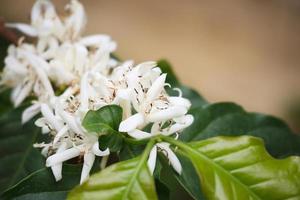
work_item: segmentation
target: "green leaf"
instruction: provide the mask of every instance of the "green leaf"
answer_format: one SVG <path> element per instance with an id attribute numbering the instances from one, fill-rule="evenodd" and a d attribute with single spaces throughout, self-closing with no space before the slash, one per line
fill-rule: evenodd
<path id="1" fill-rule="evenodd" d="M 120 150 L 122 146 L 123 142 L 123 138 L 121 134 L 118 130 L 119 125 L 122 120 L 122 108 L 116 105 L 108 105 L 103 107 L 96 111 L 89 110 L 82 123 L 85 129 L 89 131 L 90 132 L 95 132 L 99 134 L 100 135 L 99 140 L 99 145 L 100 149 L 105 150 L 103 149 L 109 148 L 111 152 L 116 152 Z"/>
<path id="2" fill-rule="evenodd" d="M 74 200 L 87 199 L 91 200 L 95 199 L 108 200 L 124 200 L 129 199 L 133 200 L 135 199 L 139 200 L 158 199 L 155 190 L 155 186 L 153 178 L 148 169 L 146 162 L 150 151 L 153 145 L 153 142 L 149 142 L 142 156 L 137 157 L 132 159 L 116 163 L 96 174 L 92 176 L 84 183 L 80 186 L 76 187 L 68 196 L 68 200 Z"/>
<path id="3" fill-rule="evenodd" d="M 24 107 L 21 107 L 17 109 L 8 109 L 8 111 L 0 115 L 0 191 L 2 191 L 13 185 L 20 180 L 25 177 L 29 174 L 39 169 L 43 168 L 45 164 L 44 157 L 40 153 L 38 149 L 33 148 L 33 143 L 37 142 L 40 135 L 40 129 L 34 125 L 33 120 L 24 125 L 21 125 L 20 117 Z"/>
<path id="4" fill-rule="evenodd" d="M 182 92 L 184 97 L 190 100 L 192 104 L 191 109 L 201 107 L 206 104 L 207 104 L 207 101 L 196 91 L 195 90 L 185 86 L 178 80 L 169 62 L 165 60 L 159 60 L 158 63 L 158 65 L 161 69 L 163 73 L 167 73 L 167 77 L 166 82 L 170 84 L 173 88 L 177 87 L 177 88 L 181 89 Z M 178 96 L 178 92 L 168 87 L 166 89 L 168 93 L 169 94 L 173 96 L 174 95 Z"/>
<path id="5" fill-rule="evenodd" d="M 41 200 L 46 199 L 61 200 L 66 199 L 67 193 L 69 191 L 75 186 L 79 183 L 80 176 L 82 165 L 63 165 L 63 179 L 57 183 L 54 178 L 54 177 L 50 168 L 43 168 L 37 171 L 36 171 L 20 181 L 20 182 L 5 192 L 2 196 L 3 199 L 16 199 L 21 200 L 30 199 Z"/>
<path id="6" fill-rule="evenodd" d="M 273 157 L 283 157 L 288 155 L 299 154 L 300 156 L 300 137 L 292 132 L 286 124 L 279 119 L 266 115 L 246 112 L 242 107 L 233 103 L 224 103 L 217 103 L 203 106 L 202 108 L 197 108 L 190 111 L 190 112 L 194 117 L 194 123 L 180 134 L 180 139 L 184 141 L 196 141 L 218 136 L 232 136 L 249 135 L 263 138 L 267 149 Z"/>
<path id="7" fill-rule="evenodd" d="M 106 150 L 104 149 L 109 148 L 110 152 L 117 152 L 122 148 L 123 144 L 123 140 L 122 133 L 114 132 L 112 132 L 105 135 L 100 136 L 98 140 L 99 144 L 99 148 L 103 150 Z"/>
<path id="8" fill-rule="evenodd" d="M 118 129 L 119 125 L 122 120 L 122 109 L 120 106 L 114 105 L 108 105 L 103 107 L 102 107 L 96 111 L 92 111 L 92 110 L 88 111 L 88 112 L 83 120 L 82 124 L 87 131 L 91 132 L 95 132 L 101 134 L 105 134 L 118 131 Z"/>
<path id="9" fill-rule="evenodd" d="M 189 193 L 189 195 L 195 199 L 200 200 L 204 200 L 204 197 L 202 192 L 199 187 L 200 183 L 199 179 L 193 178 L 190 177 L 197 177 L 197 173 L 195 170 L 193 165 L 189 159 L 181 155 L 178 155 L 178 157 L 182 166 L 182 172 L 180 175 L 176 174 L 175 175 L 176 178 L 184 189 Z"/>
<path id="10" fill-rule="evenodd" d="M 208 199 L 244 199 L 259 200 L 300 199 L 300 157 L 293 156 L 280 160 L 275 159 L 268 154 L 264 147 L 261 139 L 249 136 L 243 136 L 239 137 L 217 137 L 197 142 L 187 144 L 168 138 L 164 139 L 167 141 L 178 146 L 183 153 L 191 159 L 200 178 L 203 190 Z"/>

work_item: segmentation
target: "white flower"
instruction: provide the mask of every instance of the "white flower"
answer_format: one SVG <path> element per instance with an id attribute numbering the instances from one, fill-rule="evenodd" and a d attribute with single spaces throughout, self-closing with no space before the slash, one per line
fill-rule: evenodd
<path id="1" fill-rule="evenodd" d="M 54 37 L 61 41 L 68 40 L 75 40 L 79 38 L 81 33 L 84 29 L 86 24 L 86 15 L 83 7 L 77 0 L 73 0 L 68 4 L 66 6 L 66 11 L 70 13 L 69 15 L 64 18 L 60 18 L 56 12 L 55 8 L 52 3 L 48 0 L 37 0 L 32 9 L 31 14 L 31 24 L 17 23 L 7 23 L 6 26 L 17 29 L 29 36 L 34 37 L 38 37 L 45 40 L 42 42 L 47 42 L 48 38 Z"/>
<path id="2" fill-rule="evenodd" d="M 174 100 L 174 98 L 169 98 L 165 93 L 164 89 L 166 74 L 162 74 L 156 79 L 150 87 L 145 86 L 138 81 L 139 85 L 133 88 L 132 101 L 133 106 L 137 112 L 137 113 L 128 118 L 121 122 L 119 129 L 119 131 L 124 132 L 130 132 L 143 127 L 148 123 L 164 121 L 174 118 L 182 116 L 186 114 L 190 106 L 189 101 L 181 97 L 175 97 L 179 100 Z"/>
<path id="3" fill-rule="evenodd" d="M 62 177 L 61 175 L 62 163 L 68 160 L 82 155 L 84 159 L 84 162 L 81 175 L 81 183 L 85 181 L 88 177 L 96 156 L 107 156 L 109 153 L 109 148 L 102 152 L 99 148 L 98 143 L 98 138 L 96 135 L 88 133 L 82 128 L 78 119 L 81 117 L 76 115 L 78 109 L 78 105 L 76 104 L 76 100 L 72 98 L 66 99 L 66 93 L 61 97 L 56 99 L 56 108 L 54 109 L 50 108 L 47 104 L 42 104 L 41 107 L 43 118 L 41 118 L 36 121 L 36 125 L 42 127 L 44 133 L 49 132 L 54 135 L 54 140 L 49 144 L 37 146 L 47 148 L 43 150 L 46 151 L 46 156 L 50 156 L 46 159 L 46 166 L 51 168 L 56 179 L 58 182 Z M 56 153 L 48 155 L 50 149 Z"/>
<path id="4" fill-rule="evenodd" d="M 62 179 L 62 165 L 65 161 L 78 157 L 83 157 L 83 165 L 80 183 L 84 182 L 88 177 L 96 156 L 105 156 L 109 155 L 109 148 L 103 151 L 99 149 L 98 138 L 96 134 L 87 132 L 81 124 L 86 113 L 90 110 L 96 110 L 106 105 L 116 104 L 122 107 L 123 111 L 122 121 L 119 127 L 119 131 L 128 133 L 128 135 L 136 139 L 144 139 L 161 134 L 167 136 L 178 133 L 193 123 L 193 116 L 186 114 L 191 105 L 190 101 L 182 97 L 181 90 L 176 88 L 179 92 L 179 96 L 169 96 L 163 87 L 171 85 L 165 83 L 167 74 L 163 74 L 154 61 L 144 62 L 134 66 L 133 61 L 128 61 L 120 63 L 110 55 L 115 51 L 117 44 L 107 35 L 92 35 L 84 37 L 80 36 L 86 25 L 86 16 L 83 6 L 76 0 L 71 0 L 66 9 L 69 14 L 65 17 L 61 17 L 57 14 L 51 1 L 45 0 L 37 0 L 31 11 L 31 24 L 11 23 L 6 26 L 16 28 L 30 36 L 36 37 L 36 44 L 30 44 L 20 41 L 18 46 L 11 45 L 8 50 L 8 55 L 5 60 L 5 65 L 0 84 L 14 89 L 11 98 L 15 106 L 19 106 L 28 96 L 32 95 L 36 98 L 28 108 L 22 113 L 22 123 L 26 122 L 40 112 L 43 116 L 34 123 L 42 129 L 42 133 L 51 135 L 52 141 L 33 145 L 42 149 L 41 153 L 47 158 L 46 166 L 51 168 L 56 180 Z M 157 151 L 162 151 L 168 158 L 176 172 L 181 173 L 181 166 L 178 159 L 167 143 L 159 142 L 152 148 L 148 162 L 149 169 L 153 173 L 155 167 Z M 143 131 L 143 127 L 152 124 L 150 133 Z M 53 88 L 59 88 L 60 96 L 56 96 Z"/>
<path id="5" fill-rule="evenodd" d="M 54 96 L 54 92 L 49 79 L 46 73 L 49 66 L 48 63 L 38 56 L 35 53 L 34 47 L 31 45 L 22 43 L 17 46 L 11 45 L 8 51 L 8 55 L 5 59 L 5 65 L 3 73 L 1 77 L 1 84 L 10 87 L 14 88 L 11 95 L 11 99 L 15 107 L 17 107 L 29 96 L 33 93 L 34 95 L 38 97 L 38 101 L 35 101 L 34 105 L 26 109 L 23 114 L 22 120 L 23 124 L 29 120 L 39 112 L 39 102 L 47 102 L 50 98 Z"/>
<path id="6" fill-rule="evenodd" d="M 16 28 L 27 35 L 34 37 L 47 37 L 53 35 L 57 36 L 61 35 L 63 30 L 63 26 L 61 21 L 56 13 L 55 9 L 51 1 L 45 0 L 37 0 L 32 9 L 31 14 L 31 25 L 20 23 L 7 23 L 6 25 L 7 27 Z"/>
<path id="7" fill-rule="evenodd" d="M 184 129 L 188 127 L 192 124 L 194 119 L 192 115 L 183 115 L 183 116 L 176 118 L 171 119 L 173 120 L 164 121 L 153 123 L 152 128 L 151 126 L 151 131 L 150 133 L 137 129 L 127 133 L 130 135 L 130 136 L 136 139 L 143 139 L 152 137 L 158 135 L 163 134 L 161 135 L 169 136 L 173 134 L 181 132 Z"/>
<path id="8" fill-rule="evenodd" d="M 181 174 L 182 170 L 182 167 L 179 160 L 175 154 L 170 148 L 170 144 L 165 142 L 162 142 L 155 144 L 153 148 L 151 149 L 147 163 L 150 173 L 153 174 L 156 165 L 157 151 L 161 151 L 168 159 L 171 165 L 178 174 Z"/>

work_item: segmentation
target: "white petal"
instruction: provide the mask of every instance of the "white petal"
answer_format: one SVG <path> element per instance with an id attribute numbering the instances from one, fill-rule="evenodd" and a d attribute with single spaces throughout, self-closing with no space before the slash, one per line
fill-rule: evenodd
<path id="1" fill-rule="evenodd" d="M 155 146 L 151 149 L 147 163 L 148 167 L 149 170 L 152 175 L 155 169 L 157 156 L 157 147 Z"/>
<path id="2" fill-rule="evenodd" d="M 37 127 L 41 127 L 42 129 L 42 133 L 45 134 L 50 132 L 50 130 L 48 126 L 47 125 L 48 122 L 46 118 L 42 117 L 44 118 L 40 118 L 35 121 L 35 124 Z"/>
<path id="3" fill-rule="evenodd" d="M 181 118 L 180 122 L 178 122 L 174 124 L 169 128 L 167 128 L 168 130 L 165 135 L 170 135 L 174 133 L 182 130 L 188 127 L 193 123 L 194 119 L 195 118 L 191 115 L 187 115 Z"/>
<path id="4" fill-rule="evenodd" d="M 172 105 L 178 106 L 182 106 L 187 108 L 188 109 L 190 108 L 191 104 L 191 103 L 188 99 L 180 97 L 169 97 L 169 100 Z"/>
<path id="5" fill-rule="evenodd" d="M 50 67 L 48 63 L 41 58 L 31 53 L 30 53 L 23 51 L 22 54 L 24 54 L 30 63 L 33 68 L 34 68 L 39 79 L 43 85 L 45 89 L 45 93 L 46 91 L 50 96 L 54 96 L 54 91 L 51 84 L 49 79 L 45 71 L 48 71 Z"/>
<path id="6" fill-rule="evenodd" d="M 84 132 L 78 123 L 77 119 L 76 121 L 76 116 L 74 116 L 70 114 L 65 111 L 64 110 L 62 105 L 61 104 L 60 99 L 57 99 L 56 104 L 56 109 L 55 109 L 61 117 L 73 131 L 79 134 L 83 134 L 84 136 Z"/>
<path id="7" fill-rule="evenodd" d="M 56 181 L 58 181 L 62 179 L 62 163 L 58 163 L 60 164 L 57 164 L 51 167 L 51 169 Z M 65 142 L 61 144 L 57 151 L 57 153 L 63 152 L 66 149 L 67 145 Z"/>
<path id="8" fill-rule="evenodd" d="M 147 120 L 151 122 L 165 121 L 170 119 L 184 115 L 187 113 L 187 109 L 185 107 L 179 106 L 173 106 L 166 109 L 162 110 L 161 110 L 151 113 L 147 116 Z"/>
<path id="9" fill-rule="evenodd" d="M 50 125 L 57 131 L 58 131 L 63 127 L 62 123 L 58 122 L 53 113 L 53 112 L 47 104 L 43 103 L 42 105 L 41 103 L 41 111 L 42 115 L 46 118 Z"/>
<path id="10" fill-rule="evenodd" d="M 26 66 L 14 57 L 12 56 L 7 56 L 5 59 L 5 63 L 6 67 L 7 67 L 15 73 L 20 75 L 25 76 L 27 75 L 27 71 Z"/>
<path id="11" fill-rule="evenodd" d="M 87 111 L 89 107 L 89 85 L 88 80 L 89 72 L 86 72 L 82 77 L 80 88 L 80 95 L 81 105 L 80 105 L 82 110 L 85 111 Z"/>
<path id="12" fill-rule="evenodd" d="M 92 149 L 93 153 L 98 156 L 103 157 L 101 156 L 106 156 L 110 154 L 109 148 L 107 148 L 107 149 L 103 151 L 99 149 L 99 143 L 97 142 L 93 145 Z"/>
<path id="13" fill-rule="evenodd" d="M 35 28 L 30 25 L 25 24 L 21 23 L 6 23 L 5 26 L 9 28 L 13 28 L 17 29 L 27 35 L 32 37 L 36 37 L 37 36 L 37 32 Z"/>
<path id="14" fill-rule="evenodd" d="M 14 101 L 14 106 L 17 107 L 26 99 L 26 96 L 27 98 L 32 90 L 33 85 L 33 81 L 30 81 L 26 83 L 21 89 L 17 95 L 16 99 L 12 100 Z"/>
<path id="15" fill-rule="evenodd" d="M 34 117 L 35 116 L 40 112 L 40 104 L 38 103 L 36 103 L 32 105 L 24 110 L 22 114 L 22 124 L 24 124 Z"/>
<path id="16" fill-rule="evenodd" d="M 158 66 L 157 65 L 157 63 L 153 61 L 149 61 L 141 63 L 136 66 L 136 69 L 138 69 L 140 74 L 142 74 L 146 73 L 154 67 Z"/>
<path id="17" fill-rule="evenodd" d="M 157 98 L 164 88 L 164 86 L 166 78 L 166 74 L 162 74 L 161 76 L 157 78 L 149 89 L 147 93 L 147 101 L 150 102 Z"/>
<path id="18" fill-rule="evenodd" d="M 160 133 L 160 125 L 159 124 L 161 123 L 156 122 L 155 124 L 154 122 L 151 128 L 151 134 L 154 135 L 158 135 L 156 134 Z"/>
<path id="19" fill-rule="evenodd" d="M 81 175 L 80 184 L 81 184 L 88 179 L 90 171 L 93 165 L 95 159 L 95 155 L 93 153 L 89 152 L 88 152 L 86 153 L 85 153 L 84 157 L 84 161 L 82 170 Z"/>
<path id="20" fill-rule="evenodd" d="M 79 156 L 81 151 L 80 152 L 80 148 L 82 148 L 82 145 L 75 147 L 66 150 L 60 153 L 57 153 L 47 158 L 46 162 L 46 166 L 48 167 L 53 166 L 60 163 L 64 163 L 63 162 L 73 158 Z"/>
<path id="21" fill-rule="evenodd" d="M 121 132 L 128 132 L 132 131 L 144 123 L 144 117 L 141 113 L 137 113 L 124 120 L 120 123 L 119 130 Z"/>
<path id="22" fill-rule="evenodd" d="M 178 174 L 181 174 L 182 170 L 182 167 L 179 160 L 173 151 L 169 148 L 169 144 L 167 143 L 161 142 L 163 143 L 158 143 L 156 144 L 157 146 L 165 151 L 166 151 L 166 155 L 168 158 L 170 162 L 170 163 L 175 170 Z"/>
<path id="23" fill-rule="evenodd" d="M 143 139 L 148 138 L 152 136 L 151 134 L 137 129 L 136 129 L 132 131 L 127 132 L 129 133 L 127 134 L 136 139 Z"/>
<path id="24" fill-rule="evenodd" d="M 69 126 L 65 126 L 59 130 L 55 136 L 53 141 L 53 145 L 54 145 L 58 142 L 60 138 L 66 134 L 69 128 L 67 127 Z"/>
<path id="25" fill-rule="evenodd" d="M 79 43 L 84 45 L 87 46 L 97 46 L 102 43 L 108 42 L 110 41 L 110 37 L 109 35 L 105 35 L 99 34 L 97 35 L 92 35 L 84 37 L 81 39 L 80 39 Z"/>

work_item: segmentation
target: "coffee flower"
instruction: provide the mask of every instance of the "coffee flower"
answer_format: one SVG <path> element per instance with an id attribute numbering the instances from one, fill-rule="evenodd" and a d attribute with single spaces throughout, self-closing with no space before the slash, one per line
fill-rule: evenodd
<path id="1" fill-rule="evenodd" d="M 64 162 L 77 157 L 83 158 L 83 164 L 80 183 L 84 182 L 88 177 L 96 156 L 108 156 L 110 152 L 108 148 L 103 151 L 99 149 L 98 134 L 88 132 L 82 125 L 82 121 L 89 110 L 97 110 L 106 105 L 119 105 L 123 111 L 122 121 L 119 126 L 119 131 L 124 132 L 130 137 L 138 140 L 160 135 L 169 136 L 174 134 L 178 135 L 183 129 L 191 125 L 193 121 L 193 117 L 187 113 L 191 105 L 190 101 L 182 97 L 181 89 L 173 88 L 179 92 L 179 96 L 169 96 L 164 87 L 171 87 L 166 81 L 167 74 L 162 73 L 156 62 L 149 61 L 135 65 L 131 60 L 121 63 L 110 55 L 116 50 L 117 44 L 107 35 L 101 34 L 86 36 L 81 35 L 86 23 L 86 16 L 83 6 L 76 0 L 71 0 L 65 9 L 70 13 L 65 17 L 59 17 L 51 1 L 45 0 L 37 0 L 32 9 L 30 25 L 18 23 L 7 24 L 8 27 L 16 28 L 30 36 L 36 37 L 36 42 L 32 45 L 21 40 L 17 46 L 10 45 L 6 59 L 4 70 L 1 76 L 1 86 L 13 88 L 12 97 L 13 104 L 17 107 L 29 96 L 34 96 L 33 104 L 24 110 L 22 117 L 22 123 L 26 122 L 40 112 L 42 116 L 34 123 L 42 129 L 42 134 L 49 134 L 52 138 L 51 142 L 35 144 L 34 146 L 42 149 L 41 153 L 46 157 L 46 166 L 50 167 L 57 182 L 62 179 L 62 166 Z M 181 174 L 181 164 L 167 142 L 158 142 L 153 147 L 150 153 L 148 163 L 149 170 L 153 173 L 156 163 L 157 152 L 160 151 L 166 155 L 174 169 Z M 150 133 L 145 130 L 145 126 L 152 126 Z"/>

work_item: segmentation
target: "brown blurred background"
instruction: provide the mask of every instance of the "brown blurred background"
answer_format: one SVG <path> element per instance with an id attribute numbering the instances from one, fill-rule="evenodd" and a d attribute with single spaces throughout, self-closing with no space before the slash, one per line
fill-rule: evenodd
<path id="1" fill-rule="evenodd" d="M 119 43 L 117 54 L 123 59 L 133 59 L 138 62 L 166 58 L 173 64 L 176 72 L 184 83 L 195 88 L 200 92 L 210 101 L 235 101 L 244 106 L 247 110 L 262 112 L 279 116 L 287 120 L 296 130 L 297 128 L 300 107 L 300 0 L 243 0 L 237 1 L 229 0 L 225 1 L 185 0 L 144 1 L 138 0 L 117 1 L 111 0 L 82 0 L 88 14 L 88 24 L 86 34 L 101 33 L 108 33 Z M 0 16 L 11 22 L 28 22 L 31 6 L 35 0 L 0 0 Z M 63 11 L 63 5 L 69 0 L 54 0 L 59 10 Z"/>

